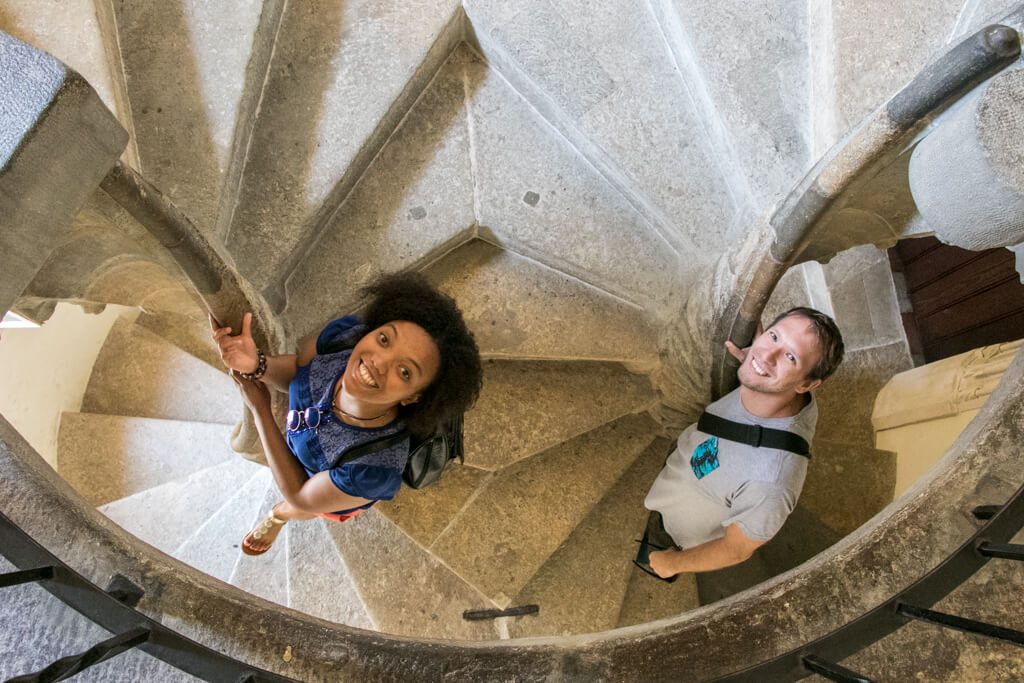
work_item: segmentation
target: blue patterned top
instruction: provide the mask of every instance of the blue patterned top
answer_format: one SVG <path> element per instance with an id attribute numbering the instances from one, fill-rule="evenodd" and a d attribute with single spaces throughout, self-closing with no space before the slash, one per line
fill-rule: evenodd
<path id="1" fill-rule="evenodd" d="M 368 504 L 337 513 L 344 513 L 371 507 L 376 500 L 389 500 L 399 491 L 409 450 L 409 438 L 392 447 L 362 456 L 352 461 L 335 466 L 335 462 L 347 448 L 396 433 L 405 427 L 400 419 L 380 427 L 365 428 L 349 425 L 339 420 L 329 409 L 334 387 L 345 371 L 352 349 L 332 353 L 321 353 L 321 349 L 338 340 L 339 336 L 359 331 L 357 318 L 348 317 L 333 322 L 325 328 L 317 342 L 318 353 L 308 366 L 299 366 L 289 386 L 289 408 L 303 410 L 314 405 L 321 408 L 321 424 L 314 430 L 306 428 L 286 433 L 287 444 L 310 476 L 326 470 L 335 486 L 346 494 L 371 500 Z"/>

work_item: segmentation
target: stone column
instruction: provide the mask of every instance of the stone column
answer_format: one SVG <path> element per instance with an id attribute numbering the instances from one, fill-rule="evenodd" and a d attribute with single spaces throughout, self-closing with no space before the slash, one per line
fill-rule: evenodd
<path id="1" fill-rule="evenodd" d="M 122 153 L 129 136 L 89 84 L 77 73 L 49 55 L 0 32 L 0 256 L 0 312 L 8 309 L 70 229 L 72 220 Z"/>
<path id="2" fill-rule="evenodd" d="M 909 180 L 912 194 L 922 215 L 941 241 L 970 250 L 977 250 L 1015 245 L 1024 242 L 1024 109 L 1020 106 L 1024 97 L 1024 68 L 1019 67 L 997 74 L 940 121 L 936 130 L 923 140 L 914 151 L 909 168 Z"/>

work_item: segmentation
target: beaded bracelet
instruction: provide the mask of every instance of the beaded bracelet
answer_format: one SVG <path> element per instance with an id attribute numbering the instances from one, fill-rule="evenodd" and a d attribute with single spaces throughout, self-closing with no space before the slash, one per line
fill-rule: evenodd
<path id="1" fill-rule="evenodd" d="M 259 380 L 265 375 L 267 367 L 267 361 L 266 356 L 262 350 L 257 349 L 257 367 L 252 373 L 242 372 L 237 373 L 243 378 L 252 381 Z"/>

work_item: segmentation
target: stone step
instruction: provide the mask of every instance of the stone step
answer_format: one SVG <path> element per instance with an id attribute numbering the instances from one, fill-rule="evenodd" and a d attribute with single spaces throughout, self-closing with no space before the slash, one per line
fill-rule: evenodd
<path id="1" fill-rule="evenodd" d="M 259 109 L 250 134 L 235 208 L 225 238 L 241 270 L 260 290 L 290 272 L 289 258 L 293 248 L 308 253 L 317 232 L 338 208 L 378 153 L 385 156 L 384 142 L 404 135 L 396 130 L 402 122 L 410 149 L 396 152 L 411 164 L 396 178 L 386 179 L 402 188 L 415 181 L 426 159 L 450 145 L 465 145 L 445 132 L 452 122 L 446 103 L 423 103 L 433 95 L 417 99 L 463 34 L 463 14 L 458 0 L 420 0 L 395 5 L 367 0 L 339 3 L 319 0 L 300 4 L 285 3 L 260 91 Z M 366 210 L 380 212 L 382 224 L 395 209 L 404 217 L 409 208 L 397 206 L 391 187 L 369 190 L 379 204 Z M 431 201 L 420 200 L 412 206 L 428 206 L 432 212 L 446 212 L 458 193 L 428 191 Z M 441 120 L 410 124 L 418 116 L 416 108 L 436 109 Z M 346 256 L 337 276 L 356 269 L 362 257 Z M 461 103 L 461 87 L 458 83 L 457 98 Z M 414 141 L 421 133 L 427 140 Z"/>
<path id="2" fill-rule="evenodd" d="M 753 557 L 743 563 L 715 571 L 696 574 L 700 601 L 702 605 L 720 600 L 747 589 L 800 565 L 840 540 L 843 536 L 826 525 L 799 502 L 777 535 L 755 551 Z"/>
<path id="3" fill-rule="evenodd" d="M 690 0 L 658 0 L 651 3 L 658 25 L 714 148 L 738 204 L 743 201 L 760 207 L 784 194 L 811 165 L 810 88 L 810 67 L 809 40 L 815 28 L 809 24 L 808 7 L 800 3 L 781 3 L 774 0 L 732 0 L 713 2 L 694 2 Z"/>
<path id="4" fill-rule="evenodd" d="M 139 170 L 203 230 L 213 232 L 233 151 L 244 128 L 255 104 L 251 81 L 261 82 L 264 74 L 246 73 L 251 59 L 258 65 L 262 54 L 272 49 L 273 27 L 261 24 L 261 12 L 265 3 L 272 24 L 273 4 L 249 0 L 228 5 L 185 2 L 148 3 L 114 3 L 108 19 L 108 41 L 117 57 L 131 107 L 132 130 L 139 155 Z"/>
<path id="5" fill-rule="evenodd" d="M 393 521 L 407 534 L 422 546 L 429 547 L 448 526 L 453 518 L 494 474 L 468 465 L 461 465 L 456 461 L 449 467 L 436 485 L 419 490 L 404 488 L 390 501 L 381 501 L 374 507 L 378 512 Z"/>
<path id="6" fill-rule="evenodd" d="M 234 424 L 241 415 L 243 408 L 237 389 L 229 377 L 148 330 L 120 319 L 111 329 L 106 342 L 97 359 L 83 399 L 82 412 L 225 424 Z"/>
<path id="7" fill-rule="evenodd" d="M 135 323 L 168 341 L 187 353 L 205 362 L 221 372 L 226 372 L 211 335 L 211 329 L 206 315 L 200 311 L 196 311 L 194 315 L 185 315 L 169 312 L 141 313 Z"/>
<path id="8" fill-rule="evenodd" d="M 64 412 L 61 417 L 58 441 L 58 473 L 94 505 L 103 505 L 185 477 L 216 464 L 237 458 L 228 445 L 232 427 L 220 424 L 89 413 Z"/>
<path id="9" fill-rule="evenodd" d="M 241 556 L 240 544 L 245 535 L 259 520 L 258 513 L 263 503 L 267 488 L 273 484 L 269 469 L 263 468 L 242 486 L 233 490 L 225 490 L 222 495 L 223 504 L 171 554 L 179 560 L 223 581 L 229 581 Z"/>
<path id="10" fill-rule="evenodd" d="M 638 547 L 634 540 L 640 538 L 647 514 L 643 501 L 673 445 L 669 439 L 658 438 L 654 440 L 607 493 L 596 504 L 588 515 L 515 597 L 514 605 L 537 604 L 541 608 L 537 617 L 525 617 L 508 625 L 511 637 L 568 635 L 604 631 L 616 627 L 622 602 L 633 568 L 631 561 Z"/>
<path id="11" fill-rule="evenodd" d="M 500 606 L 506 606 L 588 513 L 593 506 L 652 441 L 658 430 L 657 424 L 648 416 L 630 415 L 605 425 L 526 460 L 516 463 L 487 479 L 430 547 L 431 552 L 463 578 Z"/>
<path id="12" fill-rule="evenodd" d="M 338 552 L 327 526 L 337 524 L 318 518 L 304 522 L 292 522 L 288 524 L 288 603 L 290 607 L 326 620 L 366 629 L 379 630 L 379 626 L 370 611 L 351 570 Z M 250 559 L 244 556 L 242 561 Z"/>
<path id="13" fill-rule="evenodd" d="M 719 153 L 705 131 L 690 88 L 679 71 L 656 15 L 649 11 L 638 12 L 628 3 L 610 3 L 595 11 L 594 5 L 576 0 L 558 3 L 506 3 L 493 0 L 467 0 L 464 4 L 484 56 L 532 105 L 569 145 L 561 141 L 559 148 L 574 147 L 658 232 L 669 238 L 678 253 L 686 255 L 688 267 L 722 248 L 732 219 L 735 203 L 730 191 L 733 181 L 718 160 Z M 495 132 L 507 136 L 507 150 L 519 150 L 519 154 L 495 156 L 495 164 L 510 164 L 529 189 L 548 199 L 550 190 L 562 195 L 560 150 L 532 159 L 523 153 L 541 140 L 553 140 L 539 127 L 518 121 Z M 593 200 L 593 189 L 582 193 L 569 192 L 569 197 L 582 198 L 566 210 L 555 197 L 551 219 L 577 226 L 576 208 Z M 650 267 L 637 278 L 657 278 L 662 261 L 653 254 L 627 250 L 616 255 Z M 524 194 L 509 191 L 505 202 L 484 218 L 502 217 Z M 494 109 L 494 119 L 518 118 L 518 113 Z M 624 225 L 601 226 L 606 230 L 628 232 Z M 584 245 L 591 235 L 580 234 L 579 245 Z"/>
<path id="14" fill-rule="evenodd" d="M 494 621 L 467 621 L 462 618 L 463 611 L 470 609 L 490 609 L 496 606 L 482 594 L 464 581 L 383 515 L 372 509 L 341 524 L 326 522 L 326 527 L 351 574 L 358 591 L 379 630 L 396 635 L 471 640 L 492 640 L 498 637 Z"/>
<path id="15" fill-rule="evenodd" d="M 667 583 L 656 579 L 637 568 L 630 563 L 632 567 L 616 623 L 619 628 L 642 624 L 689 611 L 701 605 L 696 574 L 680 574 L 674 583 Z M 642 533 L 643 524 L 639 525 Z M 636 548 L 634 543 L 634 558 Z"/>
<path id="16" fill-rule="evenodd" d="M 820 142 L 816 155 L 822 154 L 869 113 L 880 106 L 915 76 L 948 41 L 965 4 L 964 0 L 939 0 L 935 2 L 886 3 L 880 0 L 854 3 L 814 3 L 810 6 L 818 40 L 812 48 L 811 62 L 814 72 L 815 110 Z"/>
<path id="17" fill-rule="evenodd" d="M 251 478 L 263 470 L 260 466 L 235 456 L 225 460 L 219 464 L 196 471 L 185 477 L 156 486 L 100 506 L 99 510 L 130 533 L 168 554 L 172 553 L 223 505 L 225 492 L 239 489 Z"/>
<path id="18" fill-rule="evenodd" d="M 652 405 L 655 398 L 647 378 L 629 373 L 619 365 L 587 362 L 486 361 L 484 365 L 484 383 L 478 402 L 465 418 L 465 455 L 467 465 L 494 472 L 627 414 L 641 412 Z"/>
<path id="19" fill-rule="evenodd" d="M 79 654 L 113 635 L 55 597 L 38 585 L 27 584 L 4 588 L 0 611 L 0 676 L 4 680 L 42 670 L 60 658 Z M 102 662 L 76 675 L 73 680 L 91 683 L 135 683 L 139 681 L 158 681 L 170 683 L 192 683 L 200 680 L 138 650 L 131 650 L 118 655 L 115 659 Z M 0 573 L 15 571 L 15 567 L 0 555 Z"/>
<path id="20" fill-rule="evenodd" d="M 289 297 L 286 315 L 300 337 L 319 330 L 332 314 L 351 313 L 359 302 L 356 291 L 375 273 L 416 266 L 432 260 L 468 238 L 475 220 L 471 141 L 465 106 L 464 64 L 470 57 L 465 47 L 455 50 L 446 61 L 347 196 L 339 197 L 337 209 L 326 216 L 320 234 L 307 236 L 293 247 L 302 256 L 288 285 Z M 230 245 L 244 266 L 243 250 L 270 249 L 276 252 L 298 240 L 305 228 L 297 221 L 312 211 L 289 206 L 301 199 L 301 192 L 272 198 L 289 217 L 265 225 L 253 217 L 248 236 L 239 232 Z M 339 140 L 348 140 L 348 134 L 324 142 L 324 148 L 343 156 L 337 148 Z M 248 257 L 264 266 L 271 262 L 261 253 Z M 277 212 L 256 202 L 250 210 Z M 275 169 L 267 182 L 281 182 Z M 304 171 L 309 160 L 295 160 Z M 344 254 L 344 267 L 339 267 L 338 254 Z M 272 241 L 273 247 L 258 247 L 266 240 Z M 347 105 L 362 108 L 363 102 L 353 101 Z M 262 236 L 256 230 L 268 231 Z"/>
<path id="21" fill-rule="evenodd" d="M 130 120 L 121 104 L 123 100 L 116 75 L 118 71 L 109 64 L 104 43 L 103 27 L 98 19 L 95 4 L 92 0 L 5 0 L 0 18 L 0 30 L 26 43 L 49 53 L 81 74 L 98 93 L 108 107 L 125 126 Z"/>
<path id="22" fill-rule="evenodd" d="M 707 253 L 690 246 L 678 251 L 641 210 L 590 162 L 588 155 L 540 115 L 534 101 L 512 88 L 499 65 L 473 60 L 464 65 L 469 114 L 472 125 L 476 215 L 482 237 L 646 308 L 660 308 L 679 285 L 681 272 L 697 267 Z M 675 149 L 684 156 L 703 145 L 694 139 L 695 128 L 673 139 L 667 130 L 659 130 L 658 153 L 643 160 L 645 170 L 657 166 L 664 151 L 685 139 L 686 151 Z M 686 200 L 686 219 L 676 224 L 686 227 L 718 193 L 719 185 L 703 188 Z M 537 4 L 521 12 L 519 19 L 530 16 L 531 27 L 550 35 L 555 26 L 541 28 L 550 10 Z M 716 213 L 713 218 L 705 215 L 697 232 L 703 239 L 726 228 L 729 219 Z M 672 184 L 707 183 L 696 162 L 672 176 Z M 631 101 L 626 119 L 634 122 L 645 99 Z M 559 61 L 555 70 L 571 79 L 570 64 Z M 561 33 L 556 40 L 563 44 L 569 37 Z M 510 24 L 502 30 L 517 31 L 520 27 Z M 622 6 L 622 11 L 634 17 L 638 15 Z M 681 103 L 674 102 L 672 120 Z M 632 139 L 639 149 L 647 144 Z M 616 114 L 603 110 L 598 117 Z M 595 14 L 588 8 L 586 22 Z M 693 188 L 679 189 L 681 196 Z M 510 5 L 506 12 L 520 11 Z M 685 264 L 678 254 L 686 254 Z"/>
<path id="23" fill-rule="evenodd" d="M 893 501 L 897 477 L 897 453 L 853 444 L 831 442 L 822 438 L 815 438 L 812 448 L 812 457 L 800 498 L 800 505 L 840 537 L 850 534 Z"/>
<path id="24" fill-rule="evenodd" d="M 646 369 L 657 364 L 657 336 L 651 321 L 639 308 L 577 279 L 558 272 L 529 259 L 476 239 L 449 254 L 426 271 L 437 287 L 457 300 L 484 356 L 494 358 L 615 361 Z"/>
<path id="25" fill-rule="evenodd" d="M 288 586 L 288 573 L 289 531 L 293 525 L 286 525 L 280 530 L 276 541 L 267 552 L 258 556 L 248 556 L 241 552 L 230 576 L 228 582 L 248 592 L 281 605 L 289 605 Z M 250 529 L 270 514 L 271 508 L 283 499 L 275 484 L 271 482 L 265 490 L 262 502 Z"/>

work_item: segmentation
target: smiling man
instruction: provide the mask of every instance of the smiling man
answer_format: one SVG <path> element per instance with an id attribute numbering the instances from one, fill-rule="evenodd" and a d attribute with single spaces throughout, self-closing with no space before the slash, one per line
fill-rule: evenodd
<path id="1" fill-rule="evenodd" d="M 771 443 L 752 444 L 701 431 L 696 423 L 685 430 L 645 500 L 645 507 L 661 514 L 664 529 L 677 547 L 649 553 L 650 569 L 665 579 L 683 572 L 711 571 L 742 562 L 777 533 L 795 506 L 805 478 L 808 458 Z M 738 373 L 740 387 L 708 406 L 705 413 L 727 421 L 795 434 L 810 444 L 817 422 L 817 405 L 810 392 L 835 371 L 845 353 L 841 335 L 832 318 L 811 308 L 795 308 L 780 315 L 743 351 L 728 343 L 729 352 L 742 360 Z"/>

